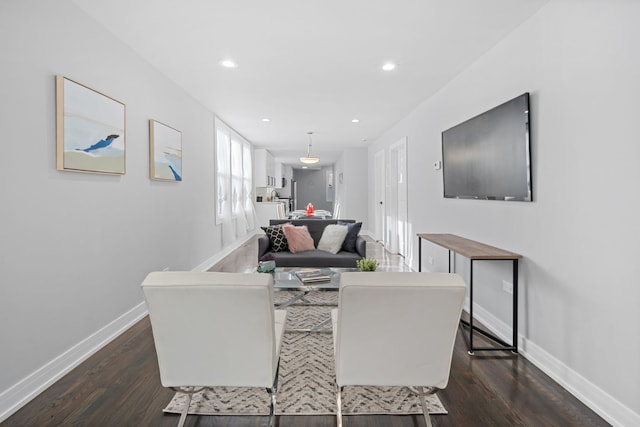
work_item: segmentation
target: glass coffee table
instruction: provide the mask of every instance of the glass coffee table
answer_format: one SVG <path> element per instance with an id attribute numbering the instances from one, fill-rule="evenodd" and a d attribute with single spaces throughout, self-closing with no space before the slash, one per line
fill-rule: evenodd
<path id="1" fill-rule="evenodd" d="M 312 283 L 303 283 L 296 273 L 302 271 L 309 270 L 312 268 L 296 267 L 278 267 L 272 272 L 274 279 L 274 291 L 289 291 L 292 295 L 290 299 L 275 305 L 279 309 L 284 309 L 294 304 L 314 306 L 336 306 L 336 303 L 314 302 L 306 299 L 310 292 L 316 292 L 339 291 L 340 275 L 345 272 L 353 272 L 360 271 L 356 268 L 339 268 L 333 267 L 312 269 L 319 270 L 320 275 L 327 276 L 329 280 Z M 330 325 L 331 319 L 329 314 L 328 318 L 308 329 L 286 329 L 290 332 L 331 332 L 331 328 L 325 328 Z"/>

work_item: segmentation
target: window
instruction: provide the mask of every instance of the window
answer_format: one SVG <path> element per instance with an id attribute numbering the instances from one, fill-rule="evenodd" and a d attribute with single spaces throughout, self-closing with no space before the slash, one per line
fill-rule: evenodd
<path id="1" fill-rule="evenodd" d="M 221 223 L 223 219 L 230 216 L 229 206 L 231 181 L 230 164 L 230 141 L 229 134 L 224 132 L 216 123 L 216 165 L 217 169 L 216 178 L 217 197 L 216 204 L 216 224 Z"/>
<path id="2" fill-rule="evenodd" d="M 242 143 L 236 138 L 232 136 L 231 143 L 231 195 L 232 203 L 231 207 L 232 215 L 235 218 L 242 214 L 244 201 L 243 192 L 243 156 Z"/>
<path id="3" fill-rule="evenodd" d="M 236 231 L 236 237 L 243 235 L 254 226 L 253 216 L 252 189 L 252 157 L 251 144 L 216 117 L 215 123 L 216 133 L 216 187 L 217 191 L 216 198 L 216 224 L 234 221 L 233 227 Z"/>
<path id="4" fill-rule="evenodd" d="M 253 197 L 252 156 L 250 144 L 243 144 L 243 191 L 244 199 L 243 208 L 247 216 L 247 219 L 249 223 L 250 229 L 254 229 L 254 220 L 253 222 L 254 214 Z"/>

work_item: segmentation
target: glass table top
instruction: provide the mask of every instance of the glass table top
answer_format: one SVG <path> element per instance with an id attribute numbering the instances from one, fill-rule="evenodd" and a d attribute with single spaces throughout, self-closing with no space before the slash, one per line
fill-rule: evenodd
<path id="1" fill-rule="evenodd" d="M 326 268 L 285 267 L 278 267 L 273 271 L 274 281 L 274 289 L 289 290 L 339 290 L 340 274 L 344 272 L 349 272 L 360 271 L 356 268 L 338 268 L 334 267 Z M 307 270 L 319 270 L 319 274 L 328 276 L 330 280 L 314 283 L 302 283 L 296 272 L 304 271 Z"/>

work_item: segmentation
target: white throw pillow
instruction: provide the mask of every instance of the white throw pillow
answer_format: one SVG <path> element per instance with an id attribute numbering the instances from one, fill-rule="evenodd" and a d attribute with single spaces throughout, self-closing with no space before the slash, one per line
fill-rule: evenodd
<path id="1" fill-rule="evenodd" d="M 327 225 L 324 230 L 321 238 L 318 244 L 317 249 L 329 252 L 335 254 L 340 251 L 345 238 L 348 232 L 348 227 L 344 225 L 335 225 Z"/>

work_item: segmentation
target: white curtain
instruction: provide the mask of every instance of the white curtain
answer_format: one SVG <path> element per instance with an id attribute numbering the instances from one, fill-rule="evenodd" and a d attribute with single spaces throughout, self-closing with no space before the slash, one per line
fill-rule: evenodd
<path id="1" fill-rule="evenodd" d="M 222 225 L 222 241 L 225 246 L 235 241 L 235 232 L 233 228 L 232 213 L 231 174 L 231 168 L 230 159 L 231 155 L 230 138 L 228 133 L 222 128 L 217 128 L 216 135 L 216 148 L 217 160 L 216 158 L 217 172 L 216 176 L 217 182 L 217 199 L 216 222 Z"/>
<path id="2" fill-rule="evenodd" d="M 254 195 L 252 185 L 253 182 L 252 177 L 252 158 L 250 145 L 246 142 L 243 146 L 243 165 L 242 172 L 243 170 L 244 207 L 243 205 L 247 226 L 247 231 L 253 230 L 256 226 L 256 218 L 255 207 L 253 203 Z"/>
<path id="3" fill-rule="evenodd" d="M 235 233 L 236 237 L 241 237 L 247 234 L 248 229 L 244 206 L 245 197 L 244 196 L 243 173 L 243 155 L 242 142 L 233 137 L 231 138 L 231 178 L 232 208 L 232 216 L 235 220 Z"/>
<path id="4" fill-rule="evenodd" d="M 230 208 L 229 204 L 230 198 L 229 192 L 230 186 L 230 170 L 229 159 L 230 153 L 229 140 L 229 136 L 220 129 L 218 129 L 216 135 L 216 153 L 217 157 L 216 160 L 217 172 L 216 177 L 217 183 L 216 222 L 220 224 L 224 220 L 230 218 Z"/>
<path id="5" fill-rule="evenodd" d="M 253 204 L 252 157 L 251 145 L 222 122 L 217 117 L 215 121 L 216 133 L 216 186 L 217 190 L 216 211 L 216 223 L 222 226 L 222 242 L 224 246 L 234 243 L 239 238 L 245 235 L 255 227 L 256 221 L 255 209 Z"/>

